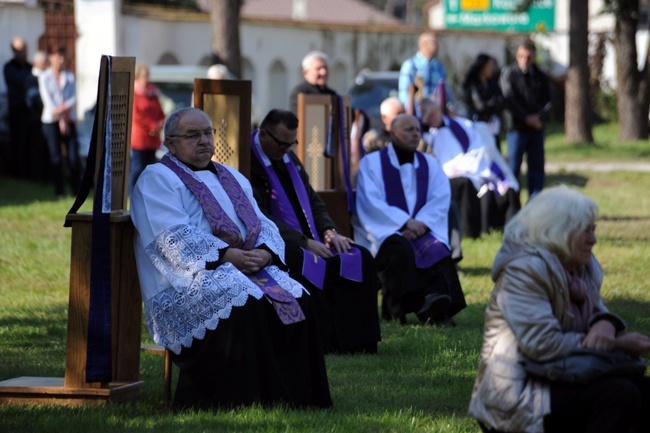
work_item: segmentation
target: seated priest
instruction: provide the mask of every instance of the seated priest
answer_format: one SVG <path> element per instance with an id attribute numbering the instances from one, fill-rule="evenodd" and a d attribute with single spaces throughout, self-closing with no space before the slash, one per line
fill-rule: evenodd
<path id="1" fill-rule="evenodd" d="M 377 300 L 378 286 L 376 267 L 372 256 L 366 249 L 353 244 L 352 240 L 339 234 L 321 199 L 311 186 L 305 168 L 291 150 L 297 143 L 298 119 L 291 111 L 273 109 L 269 112 L 251 136 L 252 159 L 251 180 L 255 197 L 262 212 L 277 225 L 285 244 L 285 256 L 291 277 L 302 283 L 309 291 L 315 302 L 325 353 L 376 353 L 380 335 Z"/>
<path id="2" fill-rule="evenodd" d="M 398 319 L 404 324 L 406 313 L 415 312 L 421 322 L 442 326 L 455 324 L 452 317 L 466 306 L 465 301 L 448 243 L 448 218 L 451 195 L 449 181 L 433 157 L 416 150 L 421 139 L 419 119 L 411 115 L 401 113 L 393 121 L 391 127 L 391 142 L 384 149 L 366 155 L 361 161 L 357 179 L 356 214 L 353 219 L 355 242 L 368 248 L 375 257 L 383 290 L 382 313 L 384 317 Z"/>
<path id="3" fill-rule="evenodd" d="M 158 163 L 148 166 L 137 180 L 132 197 L 131 214 L 137 232 L 135 243 L 137 265 L 148 327 L 154 341 L 173 352 L 172 360 L 180 369 L 173 405 L 175 409 L 229 407 L 252 404 L 326 408 L 332 407 L 322 347 L 310 297 L 302 285 L 288 276 L 284 258 L 284 243 L 275 225 L 261 213 L 254 199 L 249 182 L 235 169 L 210 161 L 215 149 L 213 124 L 206 114 L 196 108 L 183 108 L 171 114 L 165 122 L 164 141 L 169 151 Z"/>
<path id="4" fill-rule="evenodd" d="M 427 144 L 427 151 L 435 157 L 450 180 L 451 185 L 452 199 L 457 205 L 459 210 L 463 235 L 474 239 L 494 229 L 502 230 L 504 226 L 520 209 L 519 186 L 517 181 L 495 145 L 493 136 L 487 130 L 483 135 L 471 120 L 460 117 L 444 115 L 438 102 L 430 99 L 426 99 L 421 102 L 424 130 L 423 137 Z"/>

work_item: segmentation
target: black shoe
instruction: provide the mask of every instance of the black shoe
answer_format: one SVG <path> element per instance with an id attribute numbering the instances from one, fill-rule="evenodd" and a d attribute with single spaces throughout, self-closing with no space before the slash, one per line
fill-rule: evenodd
<path id="1" fill-rule="evenodd" d="M 450 296 L 442 294 L 427 294 L 425 298 L 423 305 L 416 314 L 417 316 L 422 322 L 433 321 L 442 317 L 445 316 L 451 305 L 451 300 Z"/>
<path id="2" fill-rule="evenodd" d="M 445 316 L 432 320 L 430 324 L 436 327 L 442 328 L 443 327 L 453 327 L 457 326 L 457 324 L 454 319 L 446 315 Z"/>

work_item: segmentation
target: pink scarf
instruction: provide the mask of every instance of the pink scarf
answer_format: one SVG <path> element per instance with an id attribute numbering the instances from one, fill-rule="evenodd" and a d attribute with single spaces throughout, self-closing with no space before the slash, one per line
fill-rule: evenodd
<path id="1" fill-rule="evenodd" d="M 577 332 L 588 332 L 588 323 L 593 311 L 593 305 L 587 293 L 587 286 L 583 279 L 579 277 L 576 273 L 567 271 L 566 273 L 569 281 L 569 292 L 571 304 L 571 311 L 574 317 L 573 330 Z"/>

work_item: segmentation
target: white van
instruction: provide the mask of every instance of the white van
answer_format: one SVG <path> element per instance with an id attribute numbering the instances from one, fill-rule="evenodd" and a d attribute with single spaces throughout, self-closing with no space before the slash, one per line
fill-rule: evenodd
<path id="1" fill-rule="evenodd" d="M 153 65 L 149 67 L 150 69 L 150 82 L 159 88 L 161 94 L 160 98 L 163 110 L 167 116 L 176 109 L 191 106 L 194 83 L 194 78 L 207 78 L 207 66 L 185 65 Z"/>

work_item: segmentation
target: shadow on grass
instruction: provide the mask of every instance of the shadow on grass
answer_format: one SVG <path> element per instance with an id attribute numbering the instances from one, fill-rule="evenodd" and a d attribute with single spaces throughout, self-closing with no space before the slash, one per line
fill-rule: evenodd
<path id="1" fill-rule="evenodd" d="M 0 330 L 2 337 L 0 344 L 0 380 L 26 375 L 31 376 L 50 376 L 54 374 L 59 374 L 64 367 L 67 327 L 67 308 L 62 304 L 53 304 L 43 308 L 35 308 L 20 312 L 13 316 L 3 314 L 0 320 Z"/>
<path id="2" fill-rule="evenodd" d="M 4 177 L 0 177 L 0 182 L 3 186 L 0 196 L 0 207 L 7 206 L 26 206 L 34 203 L 55 202 L 60 202 L 66 210 L 74 201 L 75 196 L 68 192 L 62 200 L 55 197 L 53 185 Z M 93 197 L 92 190 L 84 203 L 92 203 Z"/>
<path id="3" fill-rule="evenodd" d="M 602 221 L 623 222 L 643 221 L 647 221 L 650 220 L 650 216 L 613 216 L 603 215 L 598 217 L 598 219 Z"/>
<path id="4" fill-rule="evenodd" d="M 0 196 L 0 206 L 21 206 L 28 205 L 35 202 L 56 201 L 53 186 L 49 184 L 28 181 L 5 177 L 0 177 L 0 181 L 3 186 Z"/>
<path id="5" fill-rule="evenodd" d="M 581 188 L 585 187 L 589 179 L 587 177 L 571 173 L 559 172 L 561 173 L 550 173 L 546 175 L 546 179 L 545 183 L 546 187 L 548 187 L 560 184 L 564 184 L 573 186 Z"/>
<path id="6" fill-rule="evenodd" d="M 615 298 L 605 300 L 605 304 L 609 311 L 620 316 L 626 321 L 629 331 L 635 331 L 646 335 L 650 335 L 650 317 L 647 312 L 650 311 L 650 302 L 643 302 L 633 299 L 621 297 L 613 297 Z"/>
<path id="7" fill-rule="evenodd" d="M 459 263 L 458 267 L 459 271 L 463 273 L 467 276 L 473 276 L 471 277 L 480 276 L 489 276 L 491 273 L 491 268 L 482 266 L 476 267 L 466 267 Z"/>

